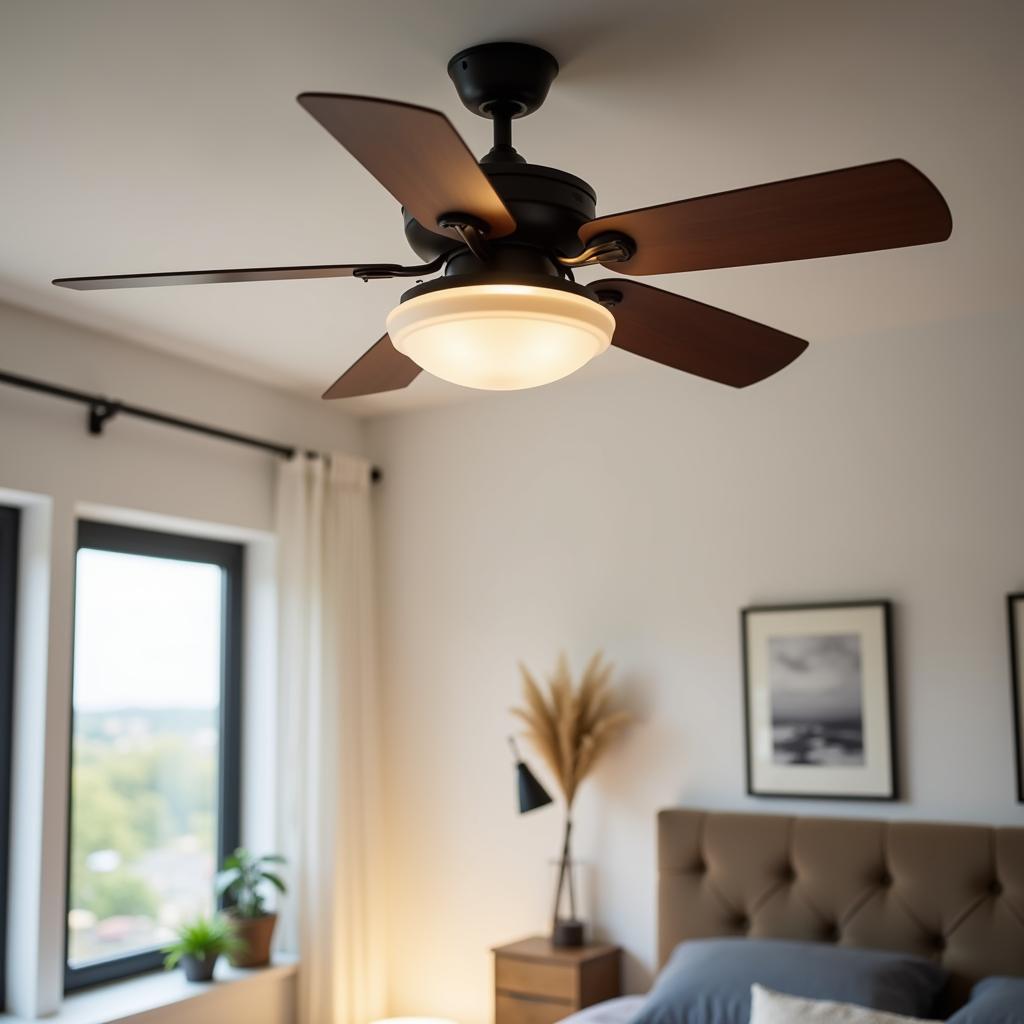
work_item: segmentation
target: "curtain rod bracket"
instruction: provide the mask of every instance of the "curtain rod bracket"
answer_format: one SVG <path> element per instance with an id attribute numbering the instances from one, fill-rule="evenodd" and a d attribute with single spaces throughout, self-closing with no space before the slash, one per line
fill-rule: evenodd
<path id="1" fill-rule="evenodd" d="M 90 403 L 88 417 L 88 430 L 91 435 L 102 435 L 106 422 L 116 416 L 121 410 L 120 403 L 103 400 Z"/>

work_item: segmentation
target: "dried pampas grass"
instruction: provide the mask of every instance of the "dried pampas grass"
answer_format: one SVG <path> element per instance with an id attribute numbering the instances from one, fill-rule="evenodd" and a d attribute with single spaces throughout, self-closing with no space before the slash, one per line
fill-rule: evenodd
<path id="1" fill-rule="evenodd" d="M 632 718 L 628 713 L 610 708 L 612 694 L 609 686 L 612 664 L 604 663 L 602 653 L 598 652 L 589 660 L 578 687 L 574 687 L 569 665 L 564 653 L 560 657 L 554 674 L 549 680 L 547 697 L 526 667 L 521 665 L 525 706 L 512 708 L 511 712 L 526 725 L 526 734 L 557 780 L 565 799 L 567 807 L 571 808 L 580 785 L 591 771 L 612 740 Z"/>

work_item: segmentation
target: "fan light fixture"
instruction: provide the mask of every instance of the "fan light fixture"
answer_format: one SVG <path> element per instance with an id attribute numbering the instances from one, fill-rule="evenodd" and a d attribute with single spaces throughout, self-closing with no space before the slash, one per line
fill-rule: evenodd
<path id="1" fill-rule="evenodd" d="M 493 390 L 523 389 L 550 383 L 571 374 L 608 348 L 616 324 L 612 314 L 593 299 L 555 288 L 516 284 L 484 284 L 443 288 L 411 297 L 390 312 L 386 327 L 394 347 L 433 375 L 462 386 Z"/>

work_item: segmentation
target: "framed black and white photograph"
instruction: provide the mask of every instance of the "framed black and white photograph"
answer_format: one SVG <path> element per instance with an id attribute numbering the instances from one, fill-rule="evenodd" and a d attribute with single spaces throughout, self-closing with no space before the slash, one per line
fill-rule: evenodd
<path id="1" fill-rule="evenodd" d="M 748 793 L 760 796 L 891 800 L 897 797 L 890 603 L 882 600 L 849 603 L 749 608 L 742 610 L 742 628 Z"/>
<path id="2" fill-rule="evenodd" d="M 1008 595 L 1008 613 L 1009 645 L 1011 669 L 1012 704 L 1015 739 L 1015 749 L 1016 786 L 1018 802 L 1024 803 L 1024 592 Z"/>

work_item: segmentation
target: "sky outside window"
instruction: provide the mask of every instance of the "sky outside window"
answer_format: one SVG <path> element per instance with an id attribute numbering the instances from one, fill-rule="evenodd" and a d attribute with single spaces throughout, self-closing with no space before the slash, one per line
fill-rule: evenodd
<path id="1" fill-rule="evenodd" d="M 69 895 L 69 963 L 73 966 L 150 949 L 166 943 L 182 920 L 213 911 L 213 876 L 215 871 L 224 573 L 218 565 L 82 548 L 77 557 L 73 702 L 71 881 Z"/>

